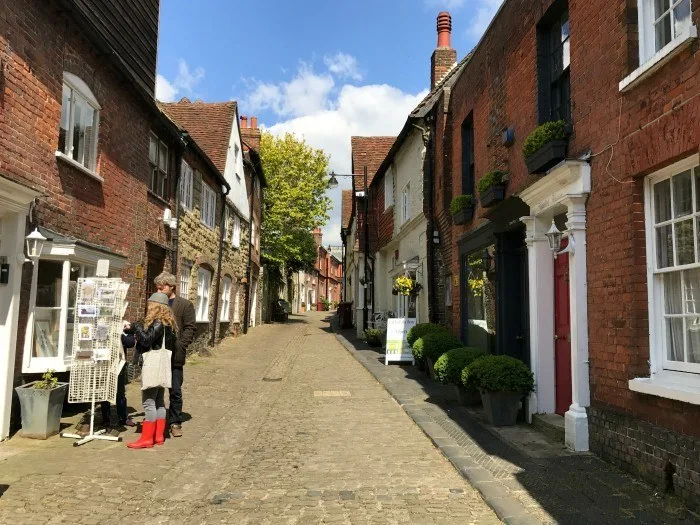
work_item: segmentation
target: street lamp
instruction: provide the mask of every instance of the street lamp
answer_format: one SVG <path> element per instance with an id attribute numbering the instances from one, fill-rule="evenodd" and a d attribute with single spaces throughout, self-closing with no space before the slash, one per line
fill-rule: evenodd
<path id="1" fill-rule="evenodd" d="M 25 237 L 27 252 L 28 257 L 31 259 L 33 264 L 36 264 L 36 261 L 40 258 L 44 243 L 47 239 L 35 228 L 35 230 Z"/>
<path id="2" fill-rule="evenodd" d="M 369 253 L 369 245 L 368 210 L 367 175 L 367 167 L 364 165 L 363 176 L 363 181 L 364 223 L 363 227 L 364 233 L 364 253 L 365 257 L 364 266 L 364 284 L 371 282 L 368 274 L 369 267 L 368 263 Z M 338 187 L 338 182 L 337 177 L 356 177 L 356 174 L 337 174 L 333 171 L 331 171 L 329 180 L 327 185 L 330 190 Z M 368 295 L 365 289 L 363 300 L 363 329 L 366 329 L 368 325 Z"/>
<path id="3" fill-rule="evenodd" d="M 567 246 L 562 251 L 561 246 L 563 236 L 563 232 L 560 231 L 553 220 L 549 231 L 545 234 L 549 243 L 550 249 L 553 253 L 555 260 L 559 254 L 570 253 L 575 253 L 575 241 L 573 232 L 569 232 Z"/>

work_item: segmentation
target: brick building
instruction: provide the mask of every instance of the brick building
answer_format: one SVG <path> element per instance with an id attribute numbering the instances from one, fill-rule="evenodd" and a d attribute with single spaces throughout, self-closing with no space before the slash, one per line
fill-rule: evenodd
<path id="1" fill-rule="evenodd" d="M 329 302 L 332 309 L 336 303 L 340 303 L 340 298 L 342 274 L 342 265 L 340 260 L 330 251 L 330 247 L 326 248 L 322 245 L 323 234 L 321 228 L 316 228 L 313 233 L 317 248 L 317 257 L 315 262 L 313 271 L 316 308 L 319 310 L 325 309 L 324 301 Z"/>
<path id="2" fill-rule="evenodd" d="M 502 6 L 451 89 L 443 132 L 436 133 L 444 166 L 436 162 L 436 211 L 444 224 L 452 197 L 469 193 L 482 202 L 474 208 L 474 219 L 440 229 L 443 262 L 460 281 L 453 288 L 450 325 L 466 344 L 517 357 L 529 363 L 536 378 L 536 390 L 525 405 L 528 418 L 545 412 L 563 416 L 567 445 L 575 450 L 590 450 L 659 486 L 673 473 L 676 492 L 694 502 L 700 495 L 697 449 L 700 435 L 700 373 L 697 334 L 698 245 L 690 227 L 697 228 L 698 132 L 700 111 L 696 36 L 700 7 L 687 1 L 674 2 L 675 10 L 654 11 L 654 4 L 645 0 L 618 2 L 559 0 L 537 3 L 508 0 Z M 527 167 L 522 152 L 525 138 L 541 123 L 565 119 L 570 133 L 564 158 L 540 170 Z M 495 192 L 477 190 L 479 180 L 494 170 L 505 189 L 502 200 Z M 553 226 L 564 233 L 561 254 L 555 260 L 547 237 Z"/>

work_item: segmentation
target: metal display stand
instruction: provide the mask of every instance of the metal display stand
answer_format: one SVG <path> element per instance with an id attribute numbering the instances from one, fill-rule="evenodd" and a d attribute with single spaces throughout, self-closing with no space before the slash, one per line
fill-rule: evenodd
<path id="1" fill-rule="evenodd" d="M 125 299 L 129 286 L 119 278 L 106 278 L 107 270 L 98 266 L 98 273 L 105 277 L 79 278 L 77 284 L 73 339 L 73 348 L 70 372 L 68 403 L 91 403 L 90 430 L 87 436 L 70 433 L 60 433 L 61 437 L 77 439 L 72 446 L 79 446 L 94 440 L 122 441 L 121 437 L 105 435 L 106 429 L 94 430 L 95 407 L 98 402 L 107 401 L 115 405 L 118 377 L 121 367 L 125 365 L 121 344 L 122 321 L 126 305 Z"/>

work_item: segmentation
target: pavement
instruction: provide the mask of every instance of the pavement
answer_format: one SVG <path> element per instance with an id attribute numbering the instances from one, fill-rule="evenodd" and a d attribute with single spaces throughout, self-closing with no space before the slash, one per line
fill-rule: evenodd
<path id="1" fill-rule="evenodd" d="M 501 519 L 393 397 L 334 335 L 324 312 L 311 312 L 290 318 L 290 323 L 256 326 L 248 335 L 224 341 L 208 357 L 195 357 L 185 366 L 184 403 L 189 419 L 183 426 L 184 437 L 167 440 L 163 446 L 145 450 L 130 450 L 122 443 L 100 441 L 73 448 L 73 440 L 54 437 L 42 442 L 16 436 L 0 445 L 0 524 L 69 524 L 165 523 L 302 524 L 321 523 L 368 524 L 497 524 Z M 132 412 L 141 413 L 139 385 L 131 383 L 126 390 Z M 122 433 L 126 442 L 136 439 L 133 428 Z M 79 418 L 74 415 L 63 422 L 71 426 Z"/>
<path id="2" fill-rule="evenodd" d="M 572 453 L 560 443 L 527 424 L 498 428 L 489 425 L 480 409 L 464 407 L 449 401 L 448 388 L 437 383 L 413 366 L 393 363 L 385 367 L 383 350 L 370 347 L 356 337 L 354 330 L 339 330 L 335 318 L 332 324 L 341 343 L 375 378 L 390 393 L 424 433 L 472 486 L 477 489 L 503 522 L 513 524 L 683 524 L 700 523 L 700 516 L 689 512 L 678 499 L 666 495 L 589 453 Z"/>

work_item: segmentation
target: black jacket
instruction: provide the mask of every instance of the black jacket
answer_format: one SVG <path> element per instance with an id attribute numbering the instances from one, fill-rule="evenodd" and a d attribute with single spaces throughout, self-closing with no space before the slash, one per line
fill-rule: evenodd
<path id="1" fill-rule="evenodd" d="M 173 299 L 171 307 L 179 332 L 176 345 L 173 349 L 172 360 L 172 366 L 177 367 L 184 366 L 186 358 L 188 346 L 193 342 L 196 334 L 196 316 L 193 304 L 188 300 L 178 296 Z"/>
<path id="2" fill-rule="evenodd" d="M 155 320 L 146 330 L 141 323 L 136 323 L 132 325 L 133 331 L 137 344 L 136 348 L 140 353 L 144 353 L 154 349 L 161 349 L 165 338 L 165 348 L 173 352 L 173 356 L 176 350 L 177 338 L 173 329 L 169 326 L 164 326 L 161 321 Z"/>

